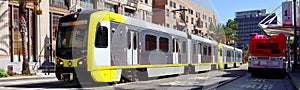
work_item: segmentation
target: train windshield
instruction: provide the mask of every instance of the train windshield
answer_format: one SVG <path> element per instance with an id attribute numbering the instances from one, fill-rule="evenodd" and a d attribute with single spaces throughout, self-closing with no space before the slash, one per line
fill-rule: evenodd
<path id="1" fill-rule="evenodd" d="M 87 25 L 68 26 L 61 25 L 57 33 L 57 47 L 56 45 L 57 51 L 57 56 L 62 57 L 60 58 L 71 59 L 78 58 L 84 56 L 82 55 L 86 55 L 87 45 L 87 38 L 88 36 Z"/>

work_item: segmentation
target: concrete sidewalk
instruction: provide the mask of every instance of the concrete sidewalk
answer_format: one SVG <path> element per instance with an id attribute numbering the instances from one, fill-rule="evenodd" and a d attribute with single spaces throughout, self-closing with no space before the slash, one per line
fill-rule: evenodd
<path id="1" fill-rule="evenodd" d="M 39 79 L 45 79 L 56 78 L 55 73 L 50 73 L 49 75 L 45 75 L 45 73 L 37 73 L 36 75 L 32 76 L 14 76 L 4 77 L 0 78 L 0 82 L 7 81 L 20 80 L 24 80 Z"/>
<path id="2" fill-rule="evenodd" d="M 288 76 L 297 90 L 300 90 L 300 72 L 299 71 L 297 72 L 288 72 Z"/>

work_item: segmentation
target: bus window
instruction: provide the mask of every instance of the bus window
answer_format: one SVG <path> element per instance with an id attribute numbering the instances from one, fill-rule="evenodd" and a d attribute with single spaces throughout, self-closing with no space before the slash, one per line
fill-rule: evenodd
<path id="1" fill-rule="evenodd" d="M 104 26 L 100 26 L 98 23 L 97 28 L 95 42 L 95 47 L 100 48 L 107 48 L 108 46 L 108 28 Z"/>

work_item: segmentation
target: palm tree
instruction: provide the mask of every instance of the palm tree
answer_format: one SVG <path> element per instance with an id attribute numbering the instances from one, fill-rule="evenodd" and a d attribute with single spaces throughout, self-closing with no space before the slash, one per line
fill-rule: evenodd
<path id="1" fill-rule="evenodd" d="M 221 24 L 217 24 L 215 27 L 214 24 L 210 24 L 208 35 L 211 36 L 212 36 L 212 38 L 218 42 L 222 42 L 221 43 L 225 41 L 225 36 L 224 27 L 222 26 L 225 26 Z"/>
<path id="2" fill-rule="evenodd" d="M 22 46 L 23 58 L 22 69 L 22 73 L 25 74 L 29 72 L 30 71 L 29 66 L 28 59 L 27 54 L 28 56 L 27 52 L 28 54 L 27 49 L 27 45 L 25 39 L 26 41 L 26 35 L 25 37 L 26 29 L 27 24 L 26 26 L 25 16 L 26 10 L 26 5 L 27 1 L 25 0 L 19 0 L 19 20 L 20 24 L 19 24 L 21 36 L 22 38 Z"/>
<path id="3" fill-rule="evenodd" d="M 29 62 L 27 49 L 26 38 L 26 34 L 25 36 L 26 32 L 27 34 L 26 25 L 27 27 L 26 22 L 25 16 L 26 12 L 26 5 L 28 1 L 26 0 L 19 0 L 19 21 L 20 25 L 19 23 L 20 30 L 22 41 L 23 62 L 22 65 L 22 73 L 25 74 L 29 74 L 30 72 L 29 66 Z M 39 5 L 39 2 L 40 4 L 41 0 L 34 0 L 34 7 L 33 11 L 36 15 L 40 15 L 42 11 Z"/>

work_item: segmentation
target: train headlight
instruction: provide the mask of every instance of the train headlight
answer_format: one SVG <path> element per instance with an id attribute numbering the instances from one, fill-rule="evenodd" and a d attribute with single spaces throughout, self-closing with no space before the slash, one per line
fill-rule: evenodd
<path id="1" fill-rule="evenodd" d="M 63 61 L 60 61 L 59 65 L 63 65 Z"/>
<path id="2" fill-rule="evenodd" d="M 61 59 L 57 59 L 56 62 L 57 65 L 63 65 L 63 61 Z"/>
<path id="3" fill-rule="evenodd" d="M 83 61 L 81 60 L 77 63 L 80 65 L 84 64 L 83 63 Z"/>
<path id="4" fill-rule="evenodd" d="M 87 60 L 85 56 L 84 58 L 83 58 L 78 61 L 78 65 L 81 65 L 86 64 Z"/>

